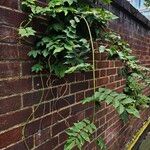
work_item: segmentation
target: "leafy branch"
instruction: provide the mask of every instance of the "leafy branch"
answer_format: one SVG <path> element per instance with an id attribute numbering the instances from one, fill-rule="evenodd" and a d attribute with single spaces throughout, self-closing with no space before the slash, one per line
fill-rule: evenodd
<path id="1" fill-rule="evenodd" d="M 99 88 L 98 91 L 95 92 L 93 96 L 85 98 L 86 99 L 82 100 L 83 104 L 91 102 L 100 102 L 104 101 L 108 104 L 113 106 L 125 122 L 126 119 L 128 114 L 132 115 L 139 118 L 140 117 L 139 112 L 136 108 L 134 104 L 136 100 L 133 99 L 127 95 L 122 93 L 118 93 L 112 90 L 104 88 Z"/>
<path id="2" fill-rule="evenodd" d="M 97 128 L 96 127 L 93 123 L 86 119 L 83 120 L 77 123 L 74 123 L 74 126 L 70 127 L 67 132 L 66 132 L 68 136 L 69 136 L 64 148 L 64 150 L 71 150 L 75 147 L 77 147 L 81 150 L 82 146 L 86 143 L 84 142 L 90 142 L 90 137 Z"/>

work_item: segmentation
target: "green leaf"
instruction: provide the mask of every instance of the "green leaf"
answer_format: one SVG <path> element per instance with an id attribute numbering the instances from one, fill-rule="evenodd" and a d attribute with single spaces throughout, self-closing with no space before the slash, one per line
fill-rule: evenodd
<path id="1" fill-rule="evenodd" d="M 31 50 L 28 54 L 28 56 L 35 58 L 42 53 L 40 52 L 42 51 L 36 50 Z"/>
<path id="2" fill-rule="evenodd" d="M 116 108 L 120 106 L 120 102 L 119 101 L 115 99 L 113 102 L 113 106 Z"/>
<path id="3" fill-rule="evenodd" d="M 54 55 L 56 55 L 56 54 L 61 52 L 65 49 L 62 47 L 55 47 L 54 51 L 53 52 Z"/>
<path id="4" fill-rule="evenodd" d="M 102 53 L 106 50 L 106 47 L 104 46 L 100 46 L 99 48 L 99 52 Z"/>
<path id="5" fill-rule="evenodd" d="M 32 27 L 25 27 L 27 28 L 20 27 L 19 30 L 19 35 L 20 33 L 21 37 L 25 37 L 34 36 L 36 32 L 35 29 L 34 31 Z"/>
<path id="6" fill-rule="evenodd" d="M 120 102 L 125 105 L 126 104 L 130 104 L 136 101 L 130 98 L 127 98 L 122 101 Z"/>
<path id="7" fill-rule="evenodd" d="M 125 108 L 121 103 L 118 108 L 117 106 L 117 110 L 120 116 L 125 110 Z"/>
<path id="8" fill-rule="evenodd" d="M 46 57 L 49 55 L 49 51 L 48 53 L 47 49 L 46 49 L 42 51 L 43 56 Z"/>
<path id="9" fill-rule="evenodd" d="M 103 139 L 100 137 L 99 139 L 98 137 L 97 143 L 98 147 L 102 150 L 106 150 L 107 148 L 105 143 Z"/>
<path id="10" fill-rule="evenodd" d="M 37 73 L 43 70 L 44 67 L 40 64 L 35 64 L 32 68 L 32 72 L 36 72 Z"/>
<path id="11" fill-rule="evenodd" d="M 135 117 L 140 118 L 140 116 L 139 112 L 136 108 L 132 107 L 130 107 L 127 109 L 125 110 L 130 114 L 134 115 Z"/>
<path id="12" fill-rule="evenodd" d="M 81 132 L 81 136 L 82 136 L 84 140 L 90 142 L 90 140 L 89 135 L 85 132 Z"/>
<path id="13" fill-rule="evenodd" d="M 79 18 L 75 16 L 74 19 L 78 24 L 80 21 L 80 19 Z"/>
<path id="14" fill-rule="evenodd" d="M 72 149 L 75 145 L 75 141 L 73 141 L 65 145 L 64 150 L 72 150 Z"/>
<path id="15" fill-rule="evenodd" d="M 108 104 L 111 104 L 113 101 L 114 99 L 115 98 L 110 95 L 109 94 L 106 98 L 105 102 Z"/>

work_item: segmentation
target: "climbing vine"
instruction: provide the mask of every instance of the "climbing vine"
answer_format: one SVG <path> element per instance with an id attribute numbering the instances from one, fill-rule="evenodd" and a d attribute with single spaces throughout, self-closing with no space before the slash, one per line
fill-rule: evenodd
<path id="1" fill-rule="evenodd" d="M 122 40 L 120 36 L 107 28 L 107 23 L 112 20 L 118 18 L 110 12 L 102 8 L 94 7 L 90 4 L 97 3 L 97 1 L 71 0 L 49 0 L 46 6 L 40 6 L 36 0 L 22 0 L 22 9 L 30 14 L 27 21 L 22 22 L 19 29 L 19 34 L 26 43 L 30 37 L 34 37 L 34 48 L 27 54 L 36 61 L 32 69 L 33 72 L 40 73 L 43 71 L 47 71 L 47 73 L 55 75 L 62 79 L 67 74 L 75 73 L 75 72 L 93 70 L 93 75 L 94 95 L 83 100 L 83 104 L 90 102 L 99 102 L 104 101 L 108 104 L 111 104 L 117 111 L 123 120 L 127 120 L 129 114 L 136 117 L 140 117 L 138 106 L 143 105 L 148 107 L 150 103 L 150 98 L 142 94 L 142 89 L 150 84 L 149 75 L 149 69 L 143 66 L 141 66 L 135 56 L 133 56 L 129 44 Z M 96 90 L 95 83 L 95 67 L 94 56 L 95 50 L 93 44 L 96 40 L 100 40 L 99 51 L 101 53 L 106 52 L 109 54 L 109 58 L 114 59 L 118 58 L 124 63 L 124 67 L 121 72 L 121 75 L 127 78 L 126 88 L 124 89 L 124 93 L 120 93 L 104 88 Z M 64 148 L 66 150 L 70 150 L 75 147 L 81 149 L 85 142 L 90 140 L 90 135 L 96 131 L 96 127 L 94 124 L 94 117 L 92 121 L 85 119 L 80 122 L 75 123 L 73 127 L 69 128 L 67 132 L 68 138 Z M 41 20 L 43 31 L 41 35 L 34 25 L 35 18 Z M 100 148 L 106 149 L 101 138 L 97 142 Z M 91 53 L 92 48 L 93 64 L 88 63 Z M 104 4 L 109 4 L 112 0 L 101 0 Z"/>

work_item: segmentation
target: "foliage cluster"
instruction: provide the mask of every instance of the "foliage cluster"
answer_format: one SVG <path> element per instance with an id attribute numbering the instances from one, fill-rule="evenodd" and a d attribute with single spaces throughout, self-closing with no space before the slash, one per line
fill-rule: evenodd
<path id="1" fill-rule="evenodd" d="M 100 102 L 104 101 L 108 104 L 111 104 L 116 109 L 118 113 L 122 118 L 124 120 L 126 120 L 127 116 L 127 114 L 130 114 L 135 116 L 139 118 L 140 116 L 138 110 L 134 107 L 135 103 L 136 100 L 133 99 L 127 95 L 122 93 L 118 93 L 112 90 L 104 88 L 99 88 L 98 91 L 96 91 L 92 97 L 88 97 L 83 100 L 83 104 L 88 103 L 93 101 L 98 102 L 96 101 Z"/>
<path id="2" fill-rule="evenodd" d="M 75 125 L 70 128 L 69 129 L 67 132 L 67 133 L 69 137 L 65 146 L 65 150 L 69 150 L 75 147 L 76 146 L 81 150 L 82 147 L 86 141 L 89 142 L 90 142 L 90 138 L 91 134 L 93 134 L 95 130 L 96 132 L 96 127 L 93 123 L 86 119 L 82 120 L 81 122 L 75 123 L 73 124 Z"/>
<path id="3" fill-rule="evenodd" d="M 98 8 L 92 8 L 87 5 L 84 5 L 82 1 L 72 0 L 54 0 L 50 0 L 47 7 L 41 7 L 36 4 L 36 1 L 25 0 L 22 4 L 26 9 L 30 9 L 31 13 L 27 24 L 19 28 L 19 34 L 23 37 L 35 36 L 37 33 L 29 24 L 34 18 L 38 16 L 45 17 L 48 19 L 48 23 L 45 28 L 45 32 L 40 35 L 35 43 L 35 47 L 29 52 L 29 56 L 37 60 L 37 63 L 32 67 L 32 71 L 39 72 L 43 70 L 47 70 L 51 73 L 55 74 L 59 77 L 64 77 L 65 74 L 74 73 L 72 72 L 78 71 L 87 70 L 91 69 L 90 64 L 87 64 L 86 61 L 88 58 L 90 50 L 90 45 L 88 41 L 89 39 L 86 29 L 87 29 L 86 25 L 84 21 L 85 17 L 88 22 L 90 27 L 96 26 L 99 28 L 105 27 L 107 22 L 108 21 L 115 17 L 113 14 L 105 10 Z M 92 28 L 92 32 L 96 39 L 100 32 L 97 28 Z M 108 2 L 110 1 L 105 1 Z"/>

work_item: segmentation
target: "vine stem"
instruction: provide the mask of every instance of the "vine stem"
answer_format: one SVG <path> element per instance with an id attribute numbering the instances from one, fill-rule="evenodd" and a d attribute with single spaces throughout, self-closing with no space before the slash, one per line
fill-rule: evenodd
<path id="1" fill-rule="evenodd" d="M 96 91 L 96 83 L 95 70 L 95 52 L 93 40 L 90 27 L 88 22 L 85 17 L 82 16 L 81 18 L 84 20 L 87 26 L 89 35 L 90 36 L 90 40 L 92 51 L 92 57 L 93 71 L 93 82 L 94 94 Z M 93 121 L 94 123 L 95 113 L 95 109 L 96 107 L 94 102 L 94 108 Z"/>
<path id="2" fill-rule="evenodd" d="M 33 116 L 34 114 L 37 110 L 39 108 L 44 96 L 44 91 L 43 89 L 41 98 L 36 108 L 35 109 L 30 115 L 26 121 L 24 127 L 23 125 L 22 134 L 24 141 L 25 145 L 27 149 L 27 150 L 31 150 L 30 149 L 26 140 L 25 130 L 27 126 L 27 125 L 30 121 L 30 120 Z M 41 79 L 42 87 L 44 87 L 43 78 L 42 80 L 42 75 L 40 74 Z"/>

